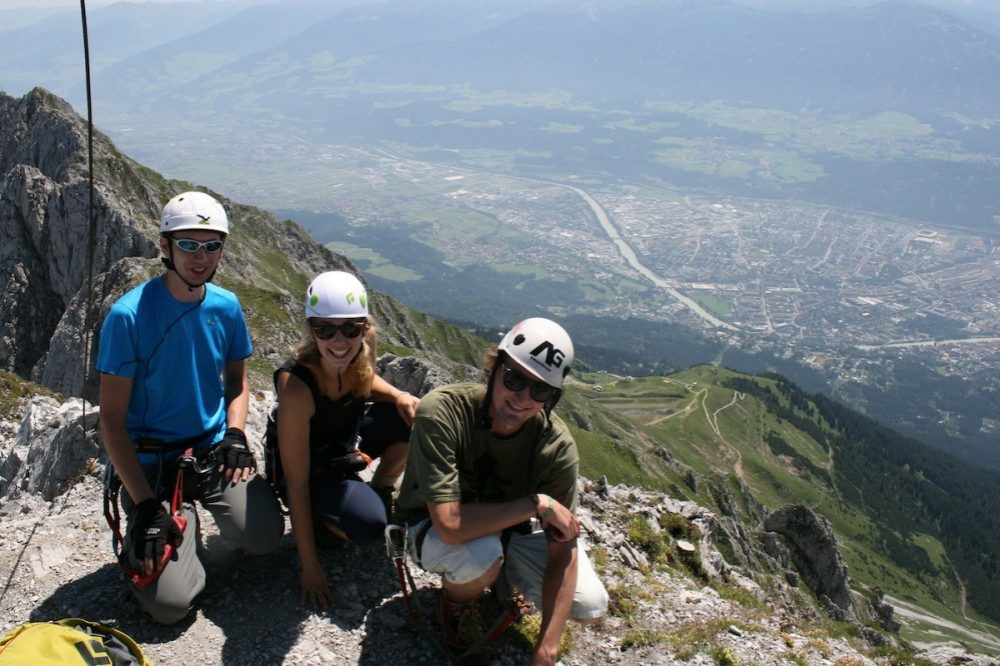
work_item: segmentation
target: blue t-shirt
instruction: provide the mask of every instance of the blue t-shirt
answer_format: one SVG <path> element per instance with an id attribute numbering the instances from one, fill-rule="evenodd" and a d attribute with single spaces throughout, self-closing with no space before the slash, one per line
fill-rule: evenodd
<path id="1" fill-rule="evenodd" d="M 113 305 L 102 326 L 97 363 L 100 372 L 133 379 L 133 389 L 126 420 L 127 429 L 133 439 L 146 438 L 175 442 L 205 435 L 199 449 L 222 439 L 226 428 L 225 388 L 222 374 L 226 362 L 242 360 L 250 356 L 253 350 L 245 319 L 238 299 L 233 293 L 212 284 L 206 284 L 205 298 L 199 302 L 179 302 L 169 294 L 161 276 L 142 283 L 125 294 Z"/>

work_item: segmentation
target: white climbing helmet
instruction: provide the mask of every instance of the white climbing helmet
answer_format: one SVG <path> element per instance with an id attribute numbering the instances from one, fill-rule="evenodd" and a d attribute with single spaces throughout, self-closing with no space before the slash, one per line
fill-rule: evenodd
<path id="1" fill-rule="evenodd" d="M 210 195 L 195 191 L 180 193 L 168 201 L 161 213 L 160 233 L 164 234 L 184 230 L 193 230 L 216 231 L 226 235 L 229 231 L 228 217 L 222 205 Z"/>
<path id="2" fill-rule="evenodd" d="M 330 271 L 321 274 L 314 278 L 307 291 L 305 314 L 307 318 L 356 318 L 367 317 L 369 313 L 366 289 L 357 277 L 350 273 L 339 271 Z"/>
<path id="3" fill-rule="evenodd" d="M 556 388 L 561 388 L 574 359 L 574 348 L 568 333 L 558 324 L 546 318 L 529 318 L 515 325 L 500 341 L 498 349 L 504 352 L 538 379 Z"/>

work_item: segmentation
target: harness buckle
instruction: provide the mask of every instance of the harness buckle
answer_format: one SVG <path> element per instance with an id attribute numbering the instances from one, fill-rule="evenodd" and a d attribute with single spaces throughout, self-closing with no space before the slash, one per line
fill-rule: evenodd
<path id="1" fill-rule="evenodd" d="M 182 455 L 174 462 L 178 469 L 193 469 L 198 472 L 197 462 L 198 462 L 195 456 L 190 453 L 186 452 Z"/>

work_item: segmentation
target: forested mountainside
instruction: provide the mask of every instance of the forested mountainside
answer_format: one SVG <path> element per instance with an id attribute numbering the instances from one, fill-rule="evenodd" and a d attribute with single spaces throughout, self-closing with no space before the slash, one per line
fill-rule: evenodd
<path id="1" fill-rule="evenodd" d="M 998 519 L 992 507 L 1000 506 L 1000 477 L 992 470 L 976 469 L 918 441 L 903 436 L 819 394 L 806 393 L 780 375 L 750 375 L 712 366 L 700 366 L 662 376 L 633 377 L 587 372 L 563 407 L 584 449 L 584 474 L 608 474 L 610 480 L 636 483 L 693 499 L 751 525 L 761 515 L 791 502 L 804 503 L 832 520 L 854 579 L 943 611 L 951 609 L 960 619 L 965 608 L 998 619 L 996 566 Z"/>
<path id="2" fill-rule="evenodd" d="M 946 547 L 949 560 L 964 583 L 969 603 L 991 618 L 1000 618 L 1000 580 L 997 561 L 1000 556 L 1000 519 L 995 508 L 1000 506 L 1000 478 L 995 471 L 973 468 L 869 419 L 820 394 L 808 395 L 778 375 L 765 382 L 747 378 L 733 378 L 726 385 L 762 399 L 779 418 L 786 420 L 815 441 L 824 444 L 836 465 L 830 469 L 818 468 L 781 437 L 770 432 L 766 442 L 776 455 L 791 455 L 802 471 L 835 488 L 843 501 L 874 517 L 881 527 L 872 538 L 893 561 L 922 579 L 940 576 L 944 562 L 932 560 L 933 553 L 918 544 L 918 537 L 930 535 Z"/>

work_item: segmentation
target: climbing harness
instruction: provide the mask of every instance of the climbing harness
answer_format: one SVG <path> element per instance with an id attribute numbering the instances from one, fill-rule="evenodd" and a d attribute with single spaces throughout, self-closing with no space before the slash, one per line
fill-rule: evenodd
<path id="1" fill-rule="evenodd" d="M 462 660 L 481 650 L 497 639 L 511 626 L 523 616 L 533 612 L 533 605 L 520 594 L 512 591 L 502 571 L 494 584 L 492 592 L 505 608 L 486 631 L 469 645 L 460 641 L 450 631 L 450 626 L 443 626 L 440 631 L 435 630 L 425 618 L 416 595 L 418 588 L 407 563 L 408 541 L 406 525 L 388 524 L 385 530 L 385 538 L 387 554 L 394 564 L 407 618 L 414 627 L 428 638 L 429 642 L 443 654 L 451 659 Z M 416 538 L 420 543 L 431 523 L 429 519 Z M 443 588 L 439 593 L 445 595 Z"/>
<path id="2" fill-rule="evenodd" d="M 374 403 L 366 402 L 363 410 L 358 416 L 349 439 L 343 442 L 329 441 L 310 452 L 311 465 L 310 476 L 321 477 L 327 475 L 348 476 L 359 473 L 373 464 L 373 459 L 361 449 L 362 438 L 361 432 L 370 409 Z M 264 460 L 264 475 L 283 503 L 287 504 L 285 479 L 280 457 L 276 403 L 270 411 L 263 438 Z M 348 450 L 346 454 L 334 457 L 329 457 L 332 450 Z M 319 395 L 309 386 L 314 400 L 318 403 Z"/>
<path id="3" fill-rule="evenodd" d="M 119 505 L 119 497 L 122 484 L 120 479 L 109 462 L 105 469 L 104 486 L 104 515 L 112 531 L 113 548 L 119 564 L 129 581 L 139 589 L 143 589 L 158 579 L 167 564 L 174 556 L 177 546 L 171 539 L 167 541 L 159 567 L 152 574 L 145 574 L 133 568 L 129 562 L 128 552 L 123 548 L 124 540 L 122 532 Z M 182 535 L 187 527 L 187 521 L 182 514 L 184 491 L 184 471 L 188 469 L 196 473 L 203 471 L 198 466 L 193 447 L 188 447 L 175 463 L 176 475 L 173 492 L 170 503 L 170 516 Z"/>

